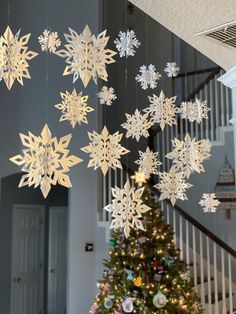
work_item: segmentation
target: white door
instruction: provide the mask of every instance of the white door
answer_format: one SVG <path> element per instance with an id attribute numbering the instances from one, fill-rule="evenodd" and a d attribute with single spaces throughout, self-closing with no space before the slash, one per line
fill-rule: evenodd
<path id="1" fill-rule="evenodd" d="M 49 254 L 48 277 L 48 314 L 66 314 L 66 287 L 67 265 L 67 229 L 68 213 L 68 209 L 60 207 L 58 208 L 50 207 L 49 236 Z"/>
<path id="2" fill-rule="evenodd" d="M 11 301 L 11 314 L 39 314 L 43 313 L 43 293 L 42 295 L 43 282 L 43 227 L 42 223 L 44 207 L 35 205 L 15 205 L 13 208 L 13 223 L 12 246 L 12 278 Z"/>

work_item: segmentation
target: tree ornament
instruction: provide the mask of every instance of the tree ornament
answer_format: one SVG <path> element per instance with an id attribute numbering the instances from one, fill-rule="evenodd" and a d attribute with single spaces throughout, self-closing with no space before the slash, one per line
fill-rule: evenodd
<path id="1" fill-rule="evenodd" d="M 127 275 L 127 280 L 129 281 L 133 281 L 134 279 L 133 275 L 133 271 L 127 269 L 126 271 Z"/>
<path id="2" fill-rule="evenodd" d="M 161 274 L 157 274 L 159 273 L 155 274 L 154 273 L 154 278 L 153 278 L 155 282 L 160 282 L 162 277 Z"/>
<path id="3" fill-rule="evenodd" d="M 56 185 L 57 183 L 68 188 L 72 186 L 69 176 L 65 173 L 69 172 L 70 167 L 82 162 L 82 159 L 72 155 L 68 156 L 69 152 L 68 147 L 72 136 L 69 134 L 63 137 L 58 141 L 57 137 L 52 137 L 49 129 L 46 123 L 41 133 L 41 136 L 37 136 L 29 132 L 28 136 L 20 133 L 20 136 L 22 143 L 26 148 L 22 150 L 23 155 L 17 155 L 9 159 L 16 164 L 22 167 L 22 171 L 27 173 L 22 176 L 19 187 L 27 186 L 31 187 L 33 184 L 35 189 L 39 184 L 43 195 L 45 199 L 51 189 L 51 185 Z"/>
<path id="4" fill-rule="evenodd" d="M 113 101 L 117 99 L 117 97 L 115 93 L 113 88 L 112 87 L 108 88 L 107 86 L 103 86 L 99 93 L 97 94 L 99 99 L 100 104 L 103 105 L 111 106 L 113 102 Z"/>
<path id="5" fill-rule="evenodd" d="M 160 79 L 162 75 L 158 72 L 156 72 L 156 68 L 154 65 L 150 64 L 149 66 L 144 66 L 146 65 L 141 66 L 139 70 L 140 74 L 139 74 L 135 77 L 136 81 L 140 83 L 141 87 L 145 90 L 149 87 L 152 89 L 156 88 L 157 84 L 157 81 L 160 80 Z"/>
<path id="6" fill-rule="evenodd" d="M 63 121 L 68 120 L 73 128 L 78 124 L 81 125 L 81 123 L 83 123 L 88 124 L 87 115 L 87 113 L 94 111 L 95 110 L 87 105 L 88 96 L 82 96 L 82 92 L 81 91 L 78 95 L 75 89 L 74 88 L 71 94 L 67 91 L 64 93 L 59 93 L 61 94 L 62 102 L 54 106 L 58 109 L 62 111 L 62 115 L 59 121 Z"/>
<path id="7" fill-rule="evenodd" d="M 208 107 L 207 106 L 207 101 L 203 101 L 203 102 L 196 98 L 195 101 L 195 102 L 188 101 L 186 102 L 182 102 L 178 112 L 179 112 L 182 119 L 187 119 L 191 122 L 197 121 L 195 122 L 200 123 L 201 123 L 203 119 L 208 119 L 208 113 L 211 109 Z"/>
<path id="8" fill-rule="evenodd" d="M 107 81 L 108 75 L 106 69 L 106 64 L 114 63 L 115 61 L 112 57 L 117 53 L 107 48 L 106 47 L 109 38 L 106 34 L 106 30 L 100 33 L 97 37 L 91 33 L 90 29 L 87 24 L 82 33 L 78 34 L 77 32 L 70 28 L 69 29 L 69 34 L 64 34 L 67 44 L 65 44 L 65 49 L 60 50 L 55 53 L 62 58 L 66 58 L 66 66 L 63 75 L 73 74 L 73 84 L 80 77 L 85 88 L 88 84 L 91 78 L 92 78 L 97 85 L 97 76 L 106 81 Z"/>
<path id="9" fill-rule="evenodd" d="M 168 62 L 166 65 L 165 69 L 164 70 L 164 71 L 167 75 L 169 77 L 175 77 L 177 76 L 180 69 L 178 65 L 177 66 L 176 62 Z"/>
<path id="10" fill-rule="evenodd" d="M 154 258 L 151 264 L 152 268 L 155 270 L 156 270 L 158 266 L 158 262 L 157 262 L 156 258 Z"/>
<path id="11" fill-rule="evenodd" d="M 166 296 L 160 291 L 158 291 L 158 293 L 154 295 L 153 300 L 153 305 L 159 309 L 163 308 L 163 306 L 164 308 L 167 302 Z"/>
<path id="12" fill-rule="evenodd" d="M 174 207 L 176 201 L 176 199 L 187 200 L 187 195 L 186 197 L 185 191 L 192 186 L 191 184 L 186 182 L 185 179 L 185 174 L 182 172 L 176 172 L 176 169 L 172 166 L 169 172 L 170 173 L 165 172 L 159 173 L 160 181 L 160 183 L 156 184 L 154 187 L 160 190 L 161 193 L 160 200 L 169 199 Z"/>
<path id="13" fill-rule="evenodd" d="M 109 241 L 109 245 L 114 248 L 117 244 L 117 240 L 115 239 L 110 239 Z"/>
<path id="14" fill-rule="evenodd" d="M 49 30 L 45 29 L 42 35 L 39 36 L 38 39 L 40 45 L 43 52 L 55 53 L 58 47 L 60 47 L 61 43 L 61 41 L 58 36 L 58 34 L 57 32 L 53 32 Z"/>
<path id="15" fill-rule="evenodd" d="M 89 314 L 96 314 L 99 308 L 99 305 L 97 303 L 93 303 L 95 304 L 92 304 Z"/>
<path id="16" fill-rule="evenodd" d="M 125 313 L 132 313 L 134 309 L 134 304 L 133 306 L 134 298 L 128 297 L 122 302 L 122 307 Z"/>
<path id="17" fill-rule="evenodd" d="M 139 275 L 138 277 L 134 279 L 134 285 L 138 287 L 141 287 L 142 283 L 142 279 Z"/>
<path id="18" fill-rule="evenodd" d="M 156 123 L 160 125 L 161 129 L 164 130 L 166 124 L 167 125 L 176 125 L 176 115 L 179 109 L 175 106 L 176 96 L 169 98 L 167 98 L 163 92 L 162 90 L 159 96 L 156 96 L 154 93 L 152 97 L 148 97 L 148 98 L 150 102 L 149 106 L 143 111 L 146 113 L 150 116 L 150 121 L 152 125 L 156 124 Z"/>
<path id="19" fill-rule="evenodd" d="M 134 31 L 132 30 L 128 30 L 125 32 L 120 31 L 118 35 L 119 38 L 116 38 L 114 42 L 121 58 L 122 57 L 134 56 L 136 51 L 135 52 L 135 48 L 138 48 L 140 45 L 140 43 L 136 37 L 136 35 Z"/>
<path id="20" fill-rule="evenodd" d="M 13 34 L 9 26 L 8 26 L 3 34 L 0 38 L 0 80 L 3 79 L 9 91 L 11 89 L 16 79 L 23 87 L 23 78 L 31 78 L 28 68 L 29 68 L 29 61 L 38 55 L 38 53 L 32 51 L 28 51 L 28 47 L 26 45 L 28 42 L 31 35 L 32 34 L 28 34 L 20 38 L 20 29 L 14 36 Z"/>
<path id="21" fill-rule="evenodd" d="M 113 306 L 113 302 L 111 298 L 108 297 L 104 299 L 104 307 L 107 309 L 111 309 Z"/>
<path id="22" fill-rule="evenodd" d="M 121 156 L 130 152 L 120 144 L 123 134 L 117 132 L 112 135 L 108 131 L 105 125 L 102 131 L 100 135 L 97 132 L 93 131 L 93 133 L 88 132 L 89 139 L 91 141 L 88 146 L 81 148 L 82 151 L 89 154 L 90 160 L 88 164 L 88 168 L 93 167 L 95 171 L 99 167 L 100 167 L 104 176 L 105 176 L 110 166 L 113 169 L 117 168 L 122 169 L 122 166 L 120 160 Z"/>
<path id="23" fill-rule="evenodd" d="M 217 209 L 218 205 L 219 207 L 220 202 L 216 197 L 215 193 L 203 193 L 202 197 L 202 201 L 201 199 L 199 203 L 203 208 L 203 211 L 206 212 L 210 212 L 215 213 Z"/>
<path id="24" fill-rule="evenodd" d="M 163 257 L 163 260 L 165 264 L 169 267 L 171 267 L 173 265 L 174 261 L 173 257 L 169 256 L 171 255 L 167 255 Z"/>
<path id="25" fill-rule="evenodd" d="M 139 165 L 139 170 L 142 172 L 149 178 L 151 174 L 158 174 L 157 167 L 161 165 L 161 163 L 157 160 L 158 152 L 152 152 L 147 146 L 146 152 L 139 151 L 139 154 L 140 158 L 134 162 Z"/>
<path id="26" fill-rule="evenodd" d="M 127 121 L 121 125 L 123 128 L 127 130 L 126 137 L 127 138 L 132 137 L 132 140 L 134 137 L 137 141 L 138 142 L 141 136 L 143 136 L 147 139 L 149 135 L 148 131 L 151 126 L 151 124 L 148 120 L 148 115 L 146 114 L 141 114 L 141 113 L 137 108 L 134 113 L 132 115 L 125 113 Z"/>
<path id="27" fill-rule="evenodd" d="M 110 228 L 113 229 L 124 228 L 124 234 L 127 239 L 129 235 L 131 228 L 136 228 L 144 230 L 143 222 L 139 219 L 142 217 L 142 213 L 148 212 L 151 208 L 143 203 L 141 198 L 144 190 L 144 188 L 136 189 L 130 186 L 129 180 L 127 180 L 125 184 L 123 190 L 118 187 L 112 188 L 112 194 L 114 198 L 111 204 L 107 205 L 104 209 L 112 213 L 112 220 Z"/>

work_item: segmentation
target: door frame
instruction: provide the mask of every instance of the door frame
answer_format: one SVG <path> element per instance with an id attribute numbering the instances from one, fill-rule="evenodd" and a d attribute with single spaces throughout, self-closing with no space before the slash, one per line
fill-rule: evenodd
<path id="1" fill-rule="evenodd" d="M 41 220 L 40 237 L 41 241 L 40 250 L 41 263 L 40 284 L 40 306 L 42 314 L 44 313 L 44 283 L 45 261 L 45 242 L 44 244 L 45 238 L 45 207 L 44 205 L 26 204 L 14 204 L 12 208 L 12 220 L 11 241 L 11 276 L 10 278 L 11 282 L 11 286 L 10 307 L 10 314 L 12 314 L 13 308 L 13 291 L 14 287 L 13 282 L 13 269 L 14 265 L 13 260 L 13 251 L 14 229 L 14 212 L 19 209 L 23 208 L 24 209 L 32 209 L 32 210 L 36 208 L 41 210 L 41 216 L 42 222 Z"/>

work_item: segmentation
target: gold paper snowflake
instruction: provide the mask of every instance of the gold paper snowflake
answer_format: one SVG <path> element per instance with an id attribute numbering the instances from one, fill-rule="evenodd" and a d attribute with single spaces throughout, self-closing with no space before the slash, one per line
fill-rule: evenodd
<path id="1" fill-rule="evenodd" d="M 70 34 L 66 34 L 64 35 L 67 42 L 64 49 L 57 51 L 56 54 L 61 57 L 66 58 L 66 67 L 64 71 L 63 75 L 73 74 L 73 83 L 80 77 L 86 88 L 91 78 L 97 83 L 97 77 L 99 77 L 107 82 L 108 75 L 106 69 L 106 64 L 110 64 L 116 61 L 112 57 L 117 53 L 107 48 L 106 47 L 109 38 L 106 34 L 106 30 L 100 33 L 97 37 L 91 33 L 88 24 L 80 35 L 77 32 L 70 28 L 69 29 Z"/>
<path id="2" fill-rule="evenodd" d="M 191 122 L 197 121 L 197 123 L 201 123 L 203 119 L 208 119 L 208 113 L 211 109 L 208 107 L 207 106 L 207 101 L 205 101 L 201 102 L 200 100 L 196 98 L 195 101 L 196 102 L 189 102 L 191 101 L 181 103 L 181 108 L 180 106 L 179 111 L 181 118 L 183 118 L 187 119 Z"/>
<path id="3" fill-rule="evenodd" d="M 56 32 L 52 32 L 46 29 L 45 29 L 42 35 L 39 36 L 38 39 L 41 46 L 41 50 L 46 52 L 48 51 L 51 53 L 55 53 L 58 47 L 60 47 L 61 43 L 61 41 L 58 36 L 58 33 Z"/>
<path id="4" fill-rule="evenodd" d="M 113 101 L 117 99 L 117 97 L 115 93 L 113 88 L 111 87 L 109 88 L 105 86 L 104 85 L 98 94 L 99 101 L 102 105 L 104 104 L 108 106 L 111 106 L 113 102 Z"/>
<path id="5" fill-rule="evenodd" d="M 37 136 L 29 132 L 28 135 L 20 134 L 20 136 L 22 143 L 26 148 L 22 150 L 23 155 L 18 155 L 10 158 L 11 161 L 20 166 L 22 166 L 22 171 L 27 173 L 22 176 L 19 187 L 28 186 L 30 187 L 34 185 L 34 189 L 40 185 L 43 196 L 46 198 L 51 188 L 51 185 L 56 185 L 57 183 L 66 187 L 72 187 L 71 182 L 69 177 L 66 173 L 71 169 L 69 168 L 83 161 L 81 159 L 72 155 L 69 156 L 68 146 L 71 139 L 71 133 L 63 137 L 58 141 L 56 137 L 52 137 L 49 129 L 46 123 L 41 133 L 41 136 Z"/>
<path id="6" fill-rule="evenodd" d="M 176 123 L 176 113 L 178 112 L 178 108 L 175 106 L 176 96 L 169 98 L 165 97 L 165 95 L 162 90 L 158 98 L 158 96 L 154 95 L 154 93 L 152 97 L 148 97 L 150 102 L 149 106 L 143 111 L 150 115 L 150 120 L 151 124 L 155 124 L 155 123 L 159 124 L 162 130 L 164 129 L 165 125 L 169 125 L 171 126 Z"/>
<path id="7" fill-rule="evenodd" d="M 198 173 L 204 172 L 204 168 L 202 164 L 204 160 L 210 156 L 210 152 L 211 146 L 208 140 L 204 140 L 196 141 L 197 138 L 191 139 L 188 133 L 187 133 L 183 141 L 181 141 L 176 138 L 172 139 L 173 151 L 167 154 L 166 157 L 173 160 L 173 167 L 178 171 L 183 172 L 186 177 L 189 178 L 190 174 L 196 171 Z"/>
<path id="8" fill-rule="evenodd" d="M 147 146 L 146 152 L 139 151 L 140 158 L 134 162 L 139 165 L 139 170 L 145 174 L 145 176 L 149 178 L 151 174 L 158 174 L 157 167 L 162 164 L 157 160 L 158 152 L 152 152 Z"/>
<path id="9" fill-rule="evenodd" d="M 59 121 L 63 121 L 68 120 L 74 129 L 77 123 L 80 125 L 83 123 L 88 124 L 87 116 L 87 112 L 88 113 L 94 110 L 94 109 L 88 106 L 87 105 L 88 96 L 82 96 L 82 92 L 81 91 L 78 95 L 75 89 L 74 88 L 71 94 L 67 90 L 65 93 L 61 93 L 62 102 L 54 106 L 58 109 L 62 111 L 62 115 Z"/>
<path id="10" fill-rule="evenodd" d="M 110 228 L 113 229 L 123 228 L 124 230 L 125 237 L 128 238 L 131 228 L 137 228 L 143 230 L 145 229 L 141 220 L 142 214 L 152 209 L 143 203 L 142 198 L 141 198 L 145 188 L 136 189 L 130 186 L 129 180 L 127 180 L 125 184 L 123 190 L 118 187 L 112 188 L 112 194 L 114 198 L 112 201 L 112 204 L 106 205 L 105 210 L 112 213 L 112 220 Z"/>
<path id="11" fill-rule="evenodd" d="M 131 180 L 132 178 L 136 184 L 140 187 L 144 185 L 147 181 L 149 178 L 149 176 L 146 176 L 144 172 L 141 171 L 141 169 L 137 170 L 139 171 L 135 171 L 134 175 L 131 176 Z"/>
<path id="12" fill-rule="evenodd" d="M 186 197 L 185 191 L 192 186 L 191 184 L 186 182 L 185 179 L 185 174 L 182 172 L 176 172 L 176 169 L 172 166 L 169 172 L 169 173 L 165 172 L 159 173 L 160 179 L 160 183 L 156 184 L 157 185 L 153 186 L 160 190 L 161 193 L 160 200 L 169 199 L 174 207 L 176 201 L 176 199 L 187 200 L 187 195 Z"/>
<path id="13" fill-rule="evenodd" d="M 112 135 L 108 131 L 105 125 L 100 135 L 97 132 L 93 131 L 93 133 L 88 132 L 89 139 L 91 141 L 88 146 L 81 148 L 81 150 L 89 154 L 90 158 L 91 158 L 88 164 L 88 167 L 94 167 L 95 171 L 99 166 L 100 167 L 104 176 L 105 176 L 110 166 L 112 169 L 118 168 L 123 169 L 120 160 L 121 156 L 129 152 L 129 151 L 120 144 L 123 134 L 117 132 Z"/>
<path id="14" fill-rule="evenodd" d="M 0 71 L 1 79 L 5 79 L 4 80 L 9 91 L 16 79 L 23 86 L 23 78 L 31 78 L 28 70 L 29 66 L 28 61 L 32 59 L 38 55 L 38 53 L 32 51 L 28 51 L 28 47 L 26 45 L 28 42 L 30 37 L 30 33 L 20 38 L 20 29 L 14 36 L 13 34 L 9 26 L 8 26 L 3 36 L 1 36 L 0 55 L 0 62 L 2 65 Z"/>
<path id="15" fill-rule="evenodd" d="M 149 130 L 151 126 L 151 124 L 148 120 L 148 115 L 146 114 L 141 114 L 141 112 L 137 109 L 136 109 L 134 114 L 132 115 L 126 113 L 127 122 L 123 123 L 121 126 L 127 130 L 126 136 L 127 138 L 131 137 L 136 139 L 137 141 L 138 142 L 141 136 L 143 136 L 147 138 L 149 135 L 148 129 Z"/>
<path id="16" fill-rule="evenodd" d="M 203 207 L 203 211 L 206 212 L 211 212 L 215 213 L 217 209 L 217 208 L 220 204 L 220 202 L 216 197 L 215 193 L 209 193 L 211 194 L 205 193 L 202 196 L 202 200 L 198 203 Z"/>

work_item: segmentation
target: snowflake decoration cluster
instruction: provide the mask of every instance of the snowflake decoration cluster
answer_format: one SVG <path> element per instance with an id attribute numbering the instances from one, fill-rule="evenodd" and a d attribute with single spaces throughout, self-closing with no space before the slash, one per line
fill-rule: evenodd
<path id="1" fill-rule="evenodd" d="M 118 37 L 114 42 L 121 58 L 122 57 L 134 56 L 136 51 L 135 52 L 135 48 L 138 48 L 140 45 L 140 43 L 136 37 L 136 35 L 134 31 L 133 30 L 129 30 L 125 32 L 120 31 L 118 35 Z"/>
<path id="2" fill-rule="evenodd" d="M 220 204 L 220 202 L 216 197 L 215 193 L 204 193 L 202 196 L 202 198 L 199 203 L 200 206 L 202 206 L 204 212 L 210 212 L 215 213 L 217 209 L 217 208 Z"/>
<path id="3" fill-rule="evenodd" d="M 45 29 L 42 35 L 39 36 L 38 39 L 40 45 L 43 52 L 55 53 L 58 47 L 60 47 L 61 43 L 61 41 L 58 36 L 58 34 L 57 32 L 53 32 L 47 29 Z"/>
<path id="4" fill-rule="evenodd" d="M 207 101 L 199 101 L 201 100 L 196 98 L 194 102 L 189 101 L 185 102 L 182 102 L 180 107 L 179 110 L 180 115 L 182 119 L 187 119 L 191 122 L 197 121 L 195 122 L 200 123 L 201 123 L 203 119 L 208 119 L 208 113 L 211 109 L 208 107 L 207 106 Z"/>
<path id="5" fill-rule="evenodd" d="M 98 96 L 100 104 L 110 106 L 112 105 L 113 101 L 117 99 L 117 97 L 115 93 L 113 88 L 111 87 L 109 88 L 105 86 L 103 86 L 101 90 L 98 94 Z"/>

